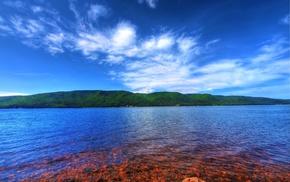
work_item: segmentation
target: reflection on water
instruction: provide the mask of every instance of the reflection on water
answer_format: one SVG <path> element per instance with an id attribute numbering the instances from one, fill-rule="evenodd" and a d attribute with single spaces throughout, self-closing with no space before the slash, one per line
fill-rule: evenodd
<path id="1" fill-rule="evenodd" d="M 17 181 L 21 180 L 26 181 L 126 181 L 181 181 L 187 177 L 197 176 L 206 181 L 290 181 L 289 129 L 290 123 L 289 106 L 240 106 L 238 107 L 171 107 L 149 108 L 63 109 L 15 110 L 0 110 L 0 128 L 1 132 L 0 151 L 0 181 Z"/>

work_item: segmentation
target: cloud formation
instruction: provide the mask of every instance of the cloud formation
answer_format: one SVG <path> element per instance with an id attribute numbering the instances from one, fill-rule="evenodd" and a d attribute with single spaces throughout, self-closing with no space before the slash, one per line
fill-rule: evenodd
<path id="1" fill-rule="evenodd" d="M 280 23 L 287 25 L 289 25 L 290 23 L 290 14 L 287 15 L 280 20 Z"/>
<path id="2" fill-rule="evenodd" d="M 116 49 L 123 49 L 128 47 L 134 44 L 136 40 L 136 31 L 134 27 L 128 23 L 122 22 L 117 25 L 117 27 L 113 30 L 112 39 L 111 37 L 112 42 L 112 46 Z"/>
<path id="3" fill-rule="evenodd" d="M 21 1 L 13 1 L 5 0 L 4 3 L 5 5 L 15 8 L 19 10 L 21 10 L 25 9 L 25 3 Z"/>
<path id="4" fill-rule="evenodd" d="M 138 0 L 138 3 L 141 4 L 145 1 L 147 5 L 151 8 L 153 8 L 153 9 L 157 7 L 158 0 Z"/>
<path id="5" fill-rule="evenodd" d="M 273 43 L 264 45 L 259 49 L 260 54 L 259 54 L 251 60 L 254 62 L 261 62 L 266 61 L 275 60 L 281 56 L 289 51 L 289 46 L 286 46 L 290 44 L 288 42 L 285 38 L 281 38 L 277 39 L 277 38 L 273 40 L 270 41 Z"/>
<path id="6" fill-rule="evenodd" d="M 38 6 L 32 6 L 31 9 L 34 13 L 39 13 L 43 11 L 42 7 Z"/>
<path id="7" fill-rule="evenodd" d="M 207 92 L 213 90 L 229 88 L 253 87 L 258 84 L 270 82 L 276 79 L 281 79 L 290 74 L 285 68 L 289 67 L 289 59 L 284 58 L 289 50 L 289 44 L 287 40 L 282 37 L 271 40 L 259 47 L 256 53 L 254 51 L 253 56 L 245 58 L 227 58 L 212 60 L 202 63 L 198 60 L 203 56 L 210 54 L 210 49 L 223 41 L 218 38 L 204 42 L 200 41 L 200 36 L 171 31 L 160 30 L 151 35 L 141 36 L 138 31 L 138 26 L 127 20 L 121 20 L 116 24 L 104 28 L 96 26 L 96 22 L 101 21 L 99 17 L 108 16 L 109 11 L 105 6 L 98 4 L 89 5 L 85 11 L 81 11 L 74 3 L 74 1 L 69 1 L 69 9 L 74 15 L 75 21 L 71 22 L 64 19 L 57 10 L 34 5 L 30 7 L 21 2 L 16 1 L 15 9 L 30 9 L 30 12 L 38 15 L 33 17 L 16 14 L 6 17 L 0 15 L 0 35 L 5 36 L 12 36 L 17 38 L 27 45 L 36 48 L 42 48 L 53 54 L 57 54 L 67 52 L 79 52 L 86 58 L 100 63 L 106 66 L 117 66 L 121 68 L 117 70 L 112 69 L 108 73 L 113 80 L 120 81 L 132 91 L 137 92 L 170 91 L 175 91 L 186 93 Z M 156 8 L 158 0 L 147 0 L 146 2 L 150 8 Z M 10 1 L 5 5 L 12 6 Z M 287 20 L 289 24 L 289 14 Z"/>
<path id="8" fill-rule="evenodd" d="M 156 8 L 158 0 L 146 0 L 147 5 L 151 8 Z"/>
<path id="9" fill-rule="evenodd" d="M 107 10 L 104 6 L 96 4 L 95 5 L 91 5 L 90 8 L 87 13 L 88 15 L 89 20 L 94 21 L 95 21 L 100 17 L 107 15 L 108 11 Z"/>

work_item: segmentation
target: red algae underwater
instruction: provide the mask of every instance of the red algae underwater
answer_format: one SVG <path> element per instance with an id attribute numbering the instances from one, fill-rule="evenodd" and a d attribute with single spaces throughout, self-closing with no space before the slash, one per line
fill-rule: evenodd
<path id="1" fill-rule="evenodd" d="M 154 181 L 158 182 L 167 181 L 181 181 L 185 178 L 195 176 L 205 181 L 286 181 L 290 181 L 290 174 L 289 167 L 268 162 L 258 162 L 249 154 L 244 152 L 234 155 L 231 151 L 226 152 L 222 155 L 211 155 L 210 150 L 217 150 L 213 147 L 206 150 L 200 149 L 193 151 L 182 151 L 174 147 L 166 147 L 158 151 L 146 153 L 134 146 L 125 146 L 127 147 L 116 148 L 112 150 L 89 151 L 76 154 L 71 154 L 50 158 L 45 158 L 41 161 L 29 164 L 19 171 L 7 177 L 11 180 L 17 180 L 19 176 L 23 175 L 29 172 L 31 175 L 21 179 L 22 182 L 35 181 L 126 181 Z M 265 152 L 260 155 L 267 155 Z"/>

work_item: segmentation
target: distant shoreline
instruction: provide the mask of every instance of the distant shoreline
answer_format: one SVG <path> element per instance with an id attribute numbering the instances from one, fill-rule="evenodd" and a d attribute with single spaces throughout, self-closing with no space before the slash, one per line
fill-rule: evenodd
<path id="1" fill-rule="evenodd" d="M 9 109 L 15 110 L 22 109 L 100 109 L 121 108 L 126 109 L 132 108 L 130 109 L 139 108 L 160 108 L 171 107 L 169 108 L 177 107 L 175 108 L 182 107 L 229 107 L 246 106 L 289 106 L 290 104 L 265 104 L 261 105 L 255 104 L 257 105 L 212 105 L 194 106 L 196 105 L 190 106 L 145 106 L 127 107 L 120 106 L 120 107 L 115 106 L 99 107 L 33 107 L 15 108 L 0 108 L 0 110 Z"/>
<path id="2" fill-rule="evenodd" d="M 124 108 L 143 107 L 169 107 L 192 106 L 235 106 L 258 105 L 286 105 L 290 104 L 290 99 L 276 99 L 260 97 L 234 96 L 225 96 L 206 94 L 183 94 L 176 92 L 159 92 L 147 94 L 135 93 L 124 91 L 105 91 L 98 90 L 94 91 L 79 91 L 61 92 L 47 93 L 24 96 L 10 96 L 0 97 L 0 109 L 34 108 L 97 108 L 120 107 Z"/>

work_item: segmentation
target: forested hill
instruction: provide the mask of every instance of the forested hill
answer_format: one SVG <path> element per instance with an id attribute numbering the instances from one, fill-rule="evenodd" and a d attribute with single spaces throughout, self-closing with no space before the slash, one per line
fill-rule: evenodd
<path id="1" fill-rule="evenodd" d="M 183 94 L 175 92 L 159 92 L 147 94 L 134 93 L 123 91 L 73 91 L 69 92 L 64 92 L 46 93 L 27 96 L 16 96 L 0 97 L 0 108 L 72 108 L 95 107 L 111 107 L 154 106 L 199 106 L 222 105 L 261 105 L 284 104 L 290 104 L 290 100 L 284 100 L 256 97 L 232 96 L 218 96 L 207 94 Z"/>

